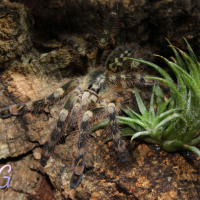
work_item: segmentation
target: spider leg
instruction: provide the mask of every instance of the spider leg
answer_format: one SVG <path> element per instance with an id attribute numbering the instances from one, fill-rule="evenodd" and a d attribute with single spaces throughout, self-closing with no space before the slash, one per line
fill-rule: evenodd
<path id="1" fill-rule="evenodd" d="M 78 44 L 75 40 L 69 37 L 63 35 L 59 35 L 59 39 L 61 39 L 61 41 L 68 45 L 73 49 L 80 55 L 81 63 L 85 65 L 87 65 L 85 64 L 89 65 L 89 60 L 84 48 Z M 77 63 L 77 60 L 76 61 Z"/>
<path id="2" fill-rule="evenodd" d="M 142 53 L 138 59 L 141 60 L 150 60 L 152 57 L 152 52 L 150 50 L 146 50 L 146 51 Z M 139 62 L 135 61 L 132 60 L 131 65 L 131 69 L 137 69 L 141 68 L 141 67 L 143 64 Z"/>
<path id="3" fill-rule="evenodd" d="M 22 115 L 29 111 L 38 111 L 45 108 L 47 106 L 52 104 L 60 98 L 62 97 L 76 87 L 79 82 L 79 80 L 78 79 L 74 79 L 65 84 L 61 87 L 55 90 L 52 94 L 45 98 L 41 99 L 31 102 L 24 104 L 15 104 L 9 107 L 4 108 L 0 110 L 0 118 L 8 118 L 12 116 L 13 115 Z"/>
<path id="4" fill-rule="evenodd" d="M 94 117 L 94 115 L 96 115 L 104 111 L 106 109 L 103 107 L 99 107 L 97 108 L 91 109 L 85 112 L 82 118 L 82 121 L 80 127 L 80 132 L 78 140 L 77 151 L 74 162 L 74 172 L 71 178 L 70 185 L 71 187 L 75 189 L 79 184 L 82 178 L 82 174 L 84 170 L 85 165 L 84 154 L 85 151 L 84 151 L 86 144 L 87 136 L 89 132 L 90 127 L 90 123 L 91 121 Z"/>
<path id="5" fill-rule="evenodd" d="M 109 118 L 111 131 L 113 139 L 114 147 L 115 145 L 115 150 L 117 151 L 118 155 L 119 159 L 120 157 L 121 162 L 126 162 L 128 159 L 127 153 L 124 142 L 122 140 L 120 137 L 120 133 L 116 119 L 115 104 L 113 103 L 109 103 L 108 106 Z"/>
<path id="6" fill-rule="evenodd" d="M 110 77 L 110 81 L 117 85 L 120 83 L 123 87 L 124 88 L 128 88 L 126 87 L 130 88 L 136 85 L 145 87 L 149 86 L 153 86 L 153 85 L 157 84 L 157 81 L 151 79 L 147 79 L 143 77 L 140 73 L 137 73 L 133 74 L 127 74 L 115 75 L 111 75 Z"/>
<path id="7" fill-rule="evenodd" d="M 79 114 L 81 111 L 81 103 L 80 105 L 81 99 L 81 94 L 79 94 L 76 99 L 74 103 L 73 107 L 70 113 L 70 115 L 68 121 L 68 127 L 73 128 L 71 129 L 75 129 L 76 126 L 78 122 L 78 118 Z"/>
<path id="8" fill-rule="evenodd" d="M 134 49 L 128 46 L 120 46 L 116 48 L 115 48 L 109 55 L 105 64 L 106 68 L 111 71 L 115 73 L 126 70 L 131 66 L 132 60 L 126 58 L 129 57 L 135 57 L 135 53 L 136 53 Z"/>
<path id="9" fill-rule="evenodd" d="M 112 11 L 109 15 L 107 19 L 103 30 L 100 37 L 98 44 L 97 54 L 96 57 L 96 65 L 100 65 L 101 64 L 101 60 L 103 53 L 104 50 L 107 46 L 109 42 L 109 36 L 110 36 L 112 31 L 116 26 L 116 24 L 118 20 L 119 3 L 120 2 L 116 1 L 112 9 Z"/>
<path id="10" fill-rule="evenodd" d="M 45 144 L 43 148 L 43 151 L 41 159 L 41 163 L 44 167 L 46 165 L 47 161 L 52 154 L 54 150 L 55 146 L 59 141 L 63 133 L 64 129 L 65 125 L 64 127 L 69 111 L 69 110 L 73 102 L 76 98 L 77 97 L 75 92 L 70 95 L 65 104 L 59 115 L 59 120 L 58 118 L 57 124 L 55 128 L 50 137 L 50 138 Z"/>
<path id="11" fill-rule="evenodd" d="M 128 59 L 129 58 L 136 58 L 142 60 L 151 60 L 152 58 L 152 53 L 151 51 L 147 49 L 146 51 L 145 49 L 138 51 L 138 49 L 137 48 L 133 48 L 130 46 L 120 46 L 116 48 L 109 54 L 109 55 L 106 61 L 105 65 L 107 69 L 115 73 L 124 71 L 128 71 L 132 70 L 137 71 L 142 69 L 143 64 L 139 62 Z M 144 52 L 139 52 L 142 51 Z"/>
<path id="12" fill-rule="evenodd" d="M 67 40 L 68 44 L 78 52 L 81 58 L 82 63 L 87 64 L 85 63 L 89 64 L 89 62 L 87 61 L 89 61 L 86 53 L 83 47 L 79 45 L 76 41 L 70 38 L 68 39 Z"/>

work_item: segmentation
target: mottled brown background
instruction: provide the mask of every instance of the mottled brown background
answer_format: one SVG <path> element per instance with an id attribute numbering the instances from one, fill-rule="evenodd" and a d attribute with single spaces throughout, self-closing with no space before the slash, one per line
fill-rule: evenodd
<path id="1" fill-rule="evenodd" d="M 12 170 L 8 175 L 5 170 L 0 175 L 0 185 L 5 185 L 4 175 L 11 176 L 10 189 L 0 189 L 0 199 L 8 200 L 35 199 L 134 199 L 200 199 L 199 158 L 189 161 L 178 153 L 170 154 L 160 150 L 154 145 L 145 144 L 139 141 L 129 142 L 130 138 L 124 138 L 128 151 L 129 159 L 128 163 L 120 163 L 111 141 L 105 144 L 106 135 L 105 131 L 98 131 L 88 137 L 85 177 L 80 185 L 76 190 L 70 189 L 69 180 L 72 173 L 71 167 L 74 151 L 73 145 L 77 137 L 74 132 L 67 137 L 66 143 L 57 146 L 53 155 L 44 169 L 40 164 L 41 147 L 47 139 L 55 125 L 59 112 L 65 100 L 63 99 L 42 113 L 34 115 L 30 113 L 20 117 L 14 117 L 4 120 L 0 118 L 0 167 L 10 163 Z M 111 9 L 114 1 L 74 0 L 27 0 L 9 1 L 3 0 L 0 4 L 0 109 L 15 103 L 20 103 L 44 97 L 73 77 L 85 74 L 87 70 L 84 65 L 80 65 L 78 56 L 74 56 L 74 52 L 57 39 L 58 34 L 67 34 L 76 38 L 85 48 L 89 58 L 93 59 L 96 48 L 94 45 L 102 23 Z M 168 57 L 172 55 L 172 51 L 167 47 L 166 37 L 175 45 L 184 50 L 186 46 L 182 38 L 183 35 L 189 41 L 198 57 L 200 40 L 200 1 L 194 0 L 123 0 L 121 6 L 119 29 L 114 38 L 116 45 L 128 44 L 134 42 L 142 46 L 150 45 L 159 54 Z M 143 93 L 143 98 L 149 99 L 149 93 Z M 154 61 L 165 67 L 159 59 Z"/>

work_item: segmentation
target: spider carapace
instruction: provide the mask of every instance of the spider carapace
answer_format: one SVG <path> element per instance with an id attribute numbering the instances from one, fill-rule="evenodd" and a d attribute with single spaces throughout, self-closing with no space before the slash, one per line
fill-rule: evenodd
<path id="1" fill-rule="evenodd" d="M 85 165 L 84 156 L 87 137 L 91 125 L 96 119 L 109 118 L 110 126 L 110 131 L 112 135 L 114 145 L 121 162 L 125 162 L 128 158 L 124 143 L 120 137 L 120 132 L 116 120 L 116 115 L 119 111 L 120 107 L 123 102 L 123 95 L 129 89 L 133 88 L 134 85 L 151 86 L 155 84 L 153 80 L 143 78 L 142 73 L 134 73 L 135 69 L 140 69 L 140 63 L 127 59 L 127 57 L 135 57 L 137 49 L 130 46 L 119 46 L 112 51 L 108 56 L 104 65 L 98 63 L 98 59 L 96 59 L 96 65 L 95 69 L 91 69 L 87 75 L 71 80 L 53 92 L 52 94 L 45 98 L 24 104 L 17 104 L 4 108 L 0 110 L 0 118 L 7 118 L 13 115 L 22 115 L 28 112 L 32 112 L 43 109 L 66 95 L 67 100 L 63 108 L 60 112 L 56 127 L 43 147 L 43 151 L 41 159 L 41 163 L 44 167 L 54 151 L 55 146 L 63 135 L 66 127 L 71 128 L 77 128 L 79 132 L 75 158 L 73 162 L 73 174 L 71 178 L 70 186 L 73 188 L 77 187 L 81 181 Z M 118 2 L 116 2 L 106 21 L 103 31 L 100 36 L 98 43 L 97 55 L 101 57 L 104 50 L 109 43 L 112 31 L 115 27 L 118 19 Z M 84 49 L 77 42 L 70 38 L 67 38 L 66 41 L 80 56 L 83 61 L 89 64 L 87 55 Z M 148 59 L 152 56 L 151 51 L 147 50 L 140 54 L 139 59 Z"/>

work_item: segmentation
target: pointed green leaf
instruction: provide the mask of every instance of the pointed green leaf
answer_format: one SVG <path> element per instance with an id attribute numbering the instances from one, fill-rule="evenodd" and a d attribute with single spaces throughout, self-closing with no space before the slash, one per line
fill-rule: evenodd
<path id="1" fill-rule="evenodd" d="M 163 77 L 169 81 L 169 82 L 174 83 L 172 78 L 171 78 L 167 72 L 157 65 L 152 63 L 148 61 L 141 60 L 133 58 L 128 58 L 128 57 L 126 58 L 132 60 L 143 63 L 144 64 L 146 64 L 152 67 L 160 73 Z M 156 56 L 158 55 L 153 55 Z"/>
<path id="2" fill-rule="evenodd" d="M 195 54 L 194 53 L 190 45 L 184 37 L 183 38 L 185 41 L 187 45 L 189 52 L 191 58 L 195 64 L 197 68 L 199 77 L 200 79 L 200 67 Z"/>
<path id="3" fill-rule="evenodd" d="M 164 112 L 166 109 L 166 108 L 171 100 L 172 98 L 172 97 L 168 99 L 162 106 L 162 108 L 161 106 L 157 113 L 157 116 Z"/>
<path id="4" fill-rule="evenodd" d="M 175 46 L 174 48 L 170 41 L 166 38 L 165 38 L 171 46 L 172 49 L 175 55 L 177 62 L 180 67 L 186 71 L 187 71 L 186 68 L 186 67 L 178 52 L 176 51 Z"/>
<path id="5" fill-rule="evenodd" d="M 94 125 L 90 128 L 90 132 L 93 132 L 108 125 L 109 123 L 109 119 L 108 118 L 104 120 L 103 120 L 98 123 Z"/>
<path id="6" fill-rule="evenodd" d="M 196 104 L 192 104 L 195 105 L 200 105 L 199 96 L 200 98 L 200 91 L 198 86 L 191 76 L 184 70 L 177 65 L 175 64 L 173 65 L 180 71 L 182 76 L 184 80 L 184 82 L 191 91 L 192 89 L 193 93 L 193 94 L 196 99 Z"/>
<path id="7" fill-rule="evenodd" d="M 146 136 L 151 134 L 151 133 L 147 131 L 142 131 L 144 132 L 138 132 L 133 135 L 131 139 L 131 141 L 136 138 L 142 136 Z"/>
<path id="8" fill-rule="evenodd" d="M 157 108 L 156 107 L 157 111 L 157 115 L 159 111 L 163 105 L 164 103 L 165 105 L 165 99 L 163 93 L 158 84 L 156 85 L 155 86 L 155 94 L 156 98 Z"/>
<path id="9" fill-rule="evenodd" d="M 134 123 L 135 123 L 139 125 L 144 128 L 146 128 L 146 124 L 142 122 L 142 121 L 138 119 L 137 121 L 137 119 L 133 119 L 126 117 L 117 116 L 117 120 L 119 124 L 122 124 L 129 125 L 131 128 Z"/>
<path id="10" fill-rule="evenodd" d="M 146 108 L 146 107 L 143 102 L 136 87 L 135 88 L 135 94 L 137 103 L 140 111 L 144 119 L 149 119 L 149 114 Z"/>
<path id="11" fill-rule="evenodd" d="M 129 112 L 133 114 L 131 115 L 134 115 L 138 118 L 142 120 L 144 120 L 144 117 L 135 112 L 130 108 L 127 106 L 129 108 Z"/>
<path id="12" fill-rule="evenodd" d="M 200 119 L 195 119 L 197 120 L 193 120 L 193 124 L 189 127 L 182 140 L 184 143 L 187 143 L 193 140 L 193 138 L 195 138 L 200 129 Z"/>
<path id="13" fill-rule="evenodd" d="M 124 128 L 120 131 L 120 135 L 123 137 L 124 136 L 134 136 L 132 135 L 136 133 L 136 131 L 130 127 L 126 127 Z"/>
<path id="14" fill-rule="evenodd" d="M 193 126 L 194 122 L 195 124 L 198 119 L 199 121 L 200 113 L 200 96 L 196 96 L 194 93 L 194 91 L 190 90 L 189 90 L 187 102 L 186 101 L 187 106 L 185 112 L 185 117 L 187 121 L 187 125 L 189 126 Z"/>
<path id="15" fill-rule="evenodd" d="M 191 146 L 185 144 L 184 147 L 186 150 L 189 150 L 195 153 L 199 156 L 200 156 L 200 151 L 197 147 Z"/>
<path id="16" fill-rule="evenodd" d="M 163 118 L 165 118 L 169 115 L 173 113 L 174 112 L 182 110 L 178 108 L 174 109 L 168 110 L 166 112 L 162 112 L 162 113 L 156 116 L 156 119 L 154 123 L 156 124 L 160 122 Z"/>
<path id="17" fill-rule="evenodd" d="M 171 115 L 167 117 L 163 120 L 155 127 L 153 136 L 159 140 L 169 140 L 180 139 L 182 137 L 183 131 L 182 133 L 183 128 L 186 128 L 186 126 L 177 128 L 177 127 L 174 126 L 174 129 L 171 130 L 174 130 L 167 134 L 168 138 L 166 136 L 166 132 L 168 130 L 164 131 L 164 130 L 169 123 L 170 121 L 170 124 L 178 124 L 178 120 L 180 119 L 185 122 L 185 120 L 183 116 L 179 114 L 175 113 Z M 184 130 L 185 132 L 185 129 Z"/>
<path id="18" fill-rule="evenodd" d="M 158 124 L 156 126 L 154 130 L 154 132 L 158 132 L 156 131 L 162 127 L 165 127 L 166 124 L 173 120 L 177 120 L 177 118 L 182 118 L 184 121 L 184 117 L 182 115 L 175 113 L 167 117 Z"/>
<path id="19" fill-rule="evenodd" d="M 155 89 L 155 85 L 154 85 L 152 93 L 150 102 L 149 115 L 149 119 L 150 121 L 154 121 L 155 117 L 154 104 L 154 97 Z"/>
<path id="20" fill-rule="evenodd" d="M 174 83 L 172 79 L 167 72 L 157 65 L 147 61 L 137 59 L 131 58 L 126 58 L 129 59 L 143 63 L 148 65 L 152 67 L 160 73 L 167 81 L 171 82 L 172 85 Z M 173 98 L 170 103 L 172 109 L 173 107 L 174 109 L 174 103 Z M 158 56 L 162 58 L 164 57 L 158 55 L 154 55 L 154 56 Z M 173 94 L 173 92 L 175 91 L 171 91 L 172 96 Z"/>
<path id="21" fill-rule="evenodd" d="M 164 79 L 155 77 L 144 77 L 147 78 L 155 80 L 161 81 L 167 84 L 170 88 L 170 89 L 174 91 L 174 95 L 176 96 L 176 104 L 179 105 L 180 108 L 183 108 L 184 107 L 184 103 L 181 95 L 177 88 L 176 89 L 175 85 L 168 81 Z"/>
<path id="22" fill-rule="evenodd" d="M 183 82 L 181 75 L 179 73 L 178 69 L 175 68 L 175 66 L 173 66 L 173 63 L 169 61 L 165 58 L 161 56 L 158 56 L 163 59 L 173 71 L 176 76 L 178 80 L 178 87 L 182 95 L 183 101 L 186 102 L 184 101 L 186 98 L 186 88 Z M 174 108 L 175 104 L 174 99 L 172 99 L 172 101 L 170 103 L 170 108 Z M 170 88 L 171 95 L 173 96 L 174 94 L 174 90 L 173 90 Z M 183 104 L 182 106 L 184 106 Z"/>
<path id="23" fill-rule="evenodd" d="M 184 59 L 187 64 L 187 66 L 190 72 L 191 77 L 193 78 L 197 85 L 198 84 L 199 86 L 199 73 L 195 64 L 191 58 L 190 58 L 188 54 L 184 52 L 179 49 L 178 49 L 181 54 L 182 55 Z"/>
<path id="24" fill-rule="evenodd" d="M 200 135 L 197 136 L 197 137 L 192 140 L 193 141 L 188 142 L 188 145 L 194 146 L 200 143 Z"/>
<path id="25" fill-rule="evenodd" d="M 121 110 L 125 113 L 130 117 L 133 119 L 142 119 L 142 116 L 138 114 L 132 110 L 131 110 L 128 106 L 129 110 L 121 108 Z"/>
<path id="26" fill-rule="evenodd" d="M 177 79 L 178 83 L 178 90 L 179 90 L 182 97 L 183 102 L 184 102 L 182 106 L 184 106 L 179 108 L 184 109 L 186 105 L 185 104 L 187 96 L 187 92 L 186 85 L 185 85 L 181 75 L 180 76 L 179 70 L 173 65 L 175 64 L 171 62 L 166 59 L 165 60 L 166 62 L 170 68 L 171 68 L 175 75 Z"/>
<path id="27" fill-rule="evenodd" d="M 128 110 L 121 108 L 127 115 L 133 119 L 141 119 L 139 120 L 143 121 L 143 117 L 138 114 L 128 107 L 130 109 Z M 135 126 L 134 130 L 140 131 L 138 130 L 144 130 L 140 128 L 142 127 L 136 124 L 134 124 L 134 128 Z"/>
<path id="28" fill-rule="evenodd" d="M 182 118 L 179 119 L 174 121 L 173 123 L 173 120 L 167 128 L 162 137 L 162 139 L 167 141 L 170 140 L 174 140 L 176 139 L 181 140 L 186 131 L 187 127 L 187 123 L 183 115 Z"/>

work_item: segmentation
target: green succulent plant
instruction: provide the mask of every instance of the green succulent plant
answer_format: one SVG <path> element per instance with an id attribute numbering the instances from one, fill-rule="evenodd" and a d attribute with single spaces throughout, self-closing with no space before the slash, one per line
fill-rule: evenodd
<path id="1" fill-rule="evenodd" d="M 172 62 L 165 58 L 160 56 L 167 64 L 170 67 L 177 79 L 177 83 L 176 84 L 167 72 L 157 65 L 147 61 L 130 58 L 129 59 L 149 65 L 159 72 L 164 78 L 152 77 L 144 77 L 147 78 L 163 82 L 169 86 L 171 97 L 166 102 L 163 93 L 158 85 L 154 85 L 150 103 L 149 111 L 145 106 L 136 88 L 135 89 L 135 93 L 137 102 L 141 115 L 138 114 L 129 108 L 121 110 L 129 117 L 124 117 L 118 116 L 117 119 L 119 124 L 127 125 L 128 126 L 121 131 L 123 136 L 131 136 L 131 140 L 138 138 L 147 142 L 160 145 L 165 151 L 172 152 L 179 150 L 189 150 L 194 152 L 200 157 L 200 150 L 194 146 L 200 142 L 200 66 L 194 53 L 191 47 L 184 37 L 190 55 L 175 47 L 168 41 L 175 55 L 176 60 Z M 91 132 L 107 125 L 108 123 L 108 119 L 106 119 L 93 126 Z M 154 95 L 156 99 L 156 104 L 154 104 Z M 154 105 L 156 105 L 156 109 L 154 109 Z"/>

